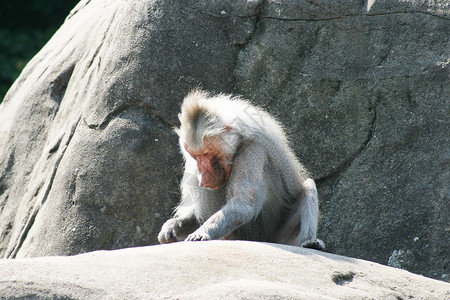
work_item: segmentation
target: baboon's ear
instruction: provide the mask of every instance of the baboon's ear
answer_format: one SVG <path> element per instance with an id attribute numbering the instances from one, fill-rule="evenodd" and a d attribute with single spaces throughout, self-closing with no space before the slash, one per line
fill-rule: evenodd
<path id="1" fill-rule="evenodd" d="M 222 131 L 223 129 L 224 132 L 228 132 L 232 130 L 233 128 L 231 125 L 227 124 L 223 127 Z"/>

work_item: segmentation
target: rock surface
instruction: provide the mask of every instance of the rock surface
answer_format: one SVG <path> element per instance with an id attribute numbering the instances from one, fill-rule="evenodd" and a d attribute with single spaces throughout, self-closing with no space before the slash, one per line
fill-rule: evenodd
<path id="1" fill-rule="evenodd" d="M 252 242 L 211 241 L 210 242 L 181 243 L 108 251 L 100 251 L 69 257 L 49 257 L 8 260 L 0 260 L 0 298 L 17 297 L 45 299 L 397 299 L 445 299 L 450 297 L 450 284 L 413 274 L 406 271 L 384 266 L 374 263 L 302 248 Z"/>
<path id="2" fill-rule="evenodd" d="M 172 126 L 176 126 L 179 103 L 188 91 L 198 86 L 214 92 L 227 92 L 239 94 L 266 108 L 286 125 L 296 152 L 318 183 L 322 215 L 320 234 L 331 252 L 377 261 L 440 279 L 449 280 L 450 219 L 449 120 L 450 5 L 448 1 L 336 1 L 330 0 L 308 1 L 173 1 L 120 1 L 82 0 L 72 12 L 58 32 L 27 66 L 6 96 L 0 107 L 0 256 L 14 258 L 53 255 L 69 255 L 100 249 L 110 249 L 155 244 L 158 230 L 179 200 L 178 184 L 182 163 Z"/>

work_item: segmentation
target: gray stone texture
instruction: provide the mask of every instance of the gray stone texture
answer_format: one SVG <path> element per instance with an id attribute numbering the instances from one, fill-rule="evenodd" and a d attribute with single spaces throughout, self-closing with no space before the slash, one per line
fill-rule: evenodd
<path id="1" fill-rule="evenodd" d="M 177 115 L 182 98 L 192 89 L 199 86 L 209 91 L 239 94 L 264 107 L 286 125 L 293 147 L 318 184 L 322 215 L 319 234 L 331 252 L 392 265 L 435 278 L 449 280 L 450 218 L 449 162 L 450 34 L 450 1 L 297 1 L 262 0 L 258 1 L 118 1 L 82 0 L 73 11 L 57 33 L 27 66 L 9 91 L 0 107 L 0 256 L 12 258 L 75 254 L 95 250 L 155 244 L 158 231 L 178 201 L 182 162 L 173 128 L 178 124 Z"/>

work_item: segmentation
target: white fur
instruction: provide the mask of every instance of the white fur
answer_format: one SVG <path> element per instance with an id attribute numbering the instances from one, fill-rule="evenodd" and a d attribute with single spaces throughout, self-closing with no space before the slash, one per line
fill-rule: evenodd
<path id="1" fill-rule="evenodd" d="M 197 90 L 189 94 L 183 102 L 180 118 L 181 125 L 177 132 L 180 138 L 180 145 L 185 161 L 185 172 L 182 185 L 182 200 L 173 219 L 166 222 L 159 236 L 160 242 L 164 242 L 184 239 L 187 235 L 187 240 L 200 240 L 228 238 L 251 239 L 320 248 L 324 248 L 324 243 L 316 238 L 319 211 L 316 185 L 292 151 L 283 128 L 279 122 L 263 110 L 238 97 L 223 94 L 212 96 L 207 93 Z M 226 154 L 233 158 L 231 175 L 226 185 L 216 191 L 198 187 L 200 179 L 196 163 L 185 150 L 186 145 L 192 150 L 202 150 L 206 138 L 213 138 L 214 142 Z M 190 231 L 194 223 L 199 226 L 194 232 Z M 179 224 L 187 224 L 188 230 Z"/>

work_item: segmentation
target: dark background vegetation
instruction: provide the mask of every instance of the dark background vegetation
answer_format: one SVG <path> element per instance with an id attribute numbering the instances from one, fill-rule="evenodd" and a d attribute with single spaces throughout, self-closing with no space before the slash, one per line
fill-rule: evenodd
<path id="1" fill-rule="evenodd" d="M 79 0 L 23 0 L 19 1 L 13 0 L 0 0 L 0 103 L 2 102 L 5 95 L 9 88 L 18 76 L 30 59 L 42 48 L 64 21 L 66 17 Z"/>

